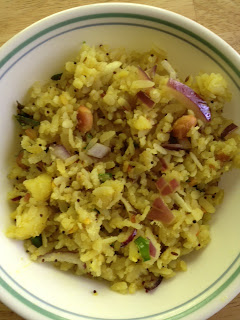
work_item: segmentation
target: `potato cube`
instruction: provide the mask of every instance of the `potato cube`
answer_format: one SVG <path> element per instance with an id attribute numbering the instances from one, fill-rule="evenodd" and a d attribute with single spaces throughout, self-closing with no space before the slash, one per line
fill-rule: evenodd
<path id="1" fill-rule="evenodd" d="M 29 207 L 31 208 L 27 208 L 21 213 L 16 216 L 16 226 L 10 226 L 6 234 L 8 237 L 13 238 L 20 240 L 23 240 L 40 235 L 44 229 L 46 225 L 47 220 L 50 214 L 50 213 L 49 209 L 45 206 L 40 206 L 38 207 L 34 206 Z"/>
<path id="2" fill-rule="evenodd" d="M 134 119 L 133 122 L 133 127 L 138 130 L 142 130 L 151 129 L 152 127 L 152 126 L 149 120 L 143 116 L 141 116 L 137 119 Z"/>
<path id="3" fill-rule="evenodd" d="M 34 199 L 38 201 L 45 201 L 50 197 L 52 190 L 52 178 L 47 174 L 41 174 L 36 178 L 27 180 L 23 182 L 23 183 L 26 188 L 31 194 Z"/>

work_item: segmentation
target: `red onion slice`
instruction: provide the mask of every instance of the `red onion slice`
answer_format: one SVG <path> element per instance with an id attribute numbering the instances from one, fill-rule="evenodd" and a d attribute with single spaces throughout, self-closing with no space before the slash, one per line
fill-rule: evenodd
<path id="1" fill-rule="evenodd" d="M 194 91 L 191 88 L 184 84 L 176 80 L 170 78 L 167 84 L 167 85 L 172 91 L 176 99 L 178 100 L 189 109 L 193 111 L 197 117 L 203 121 L 204 122 L 209 122 L 211 119 L 211 114 L 210 109 L 206 102 Z"/>
<path id="2" fill-rule="evenodd" d="M 154 257 L 156 256 L 156 249 L 154 245 L 152 243 L 150 239 L 149 246 L 149 251 L 151 256 Z"/>
<path id="3" fill-rule="evenodd" d="M 160 221 L 164 223 L 169 224 L 173 221 L 175 217 L 171 211 L 163 201 L 161 198 L 158 198 L 154 200 L 152 207 L 149 212 L 147 216 L 147 218 L 151 220 L 155 220 Z"/>
<path id="4" fill-rule="evenodd" d="M 122 247 L 120 248 L 124 247 L 133 240 L 137 233 L 137 231 L 135 228 L 134 230 L 130 236 L 128 237 L 126 241 L 122 242 L 120 247 Z"/>
<path id="5" fill-rule="evenodd" d="M 151 100 L 148 95 L 147 96 L 144 92 L 140 91 L 137 94 L 138 99 L 142 101 L 147 107 L 152 108 L 154 105 L 155 104 L 154 101 Z"/>
<path id="6" fill-rule="evenodd" d="M 142 80 L 147 80 L 151 81 L 150 77 L 149 77 L 145 71 L 140 67 L 138 67 L 139 74 L 139 78 Z"/>
<path id="7" fill-rule="evenodd" d="M 238 126 L 233 123 L 232 123 L 225 128 L 224 129 L 221 134 L 221 138 L 224 139 L 227 135 L 231 133 L 237 129 L 238 129 Z"/>

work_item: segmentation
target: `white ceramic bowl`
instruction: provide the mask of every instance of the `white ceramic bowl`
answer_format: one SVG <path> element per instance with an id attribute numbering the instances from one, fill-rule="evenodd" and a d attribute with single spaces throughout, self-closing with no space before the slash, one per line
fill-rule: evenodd
<path id="1" fill-rule="evenodd" d="M 17 35 L 3 46 L 0 51 L 0 106 L 1 110 L 0 125 L 0 143 L 1 147 L 0 166 L 1 177 L 0 184 L 1 225 L 0 230 L 0 295 L 3 302 L 26 319 L 36 320 L 51 319 L 60 320 L 95 319 L 167 319 L 171 320 L 184 319 L 206 319 L 225 305 L 239 292 L 240 284 L 240 236 L 239 227 L 240 223 L 239 206 L 240 174 L 238 170 L 226 175 L 221 182 L 226 191 L 224 201 L 211 222 L 212 241 L 203 251 L 191 255 L 187 258 L 188 272 L 180 273 L 172 280 L 164 281 L 154 293 L 139 292 L 134 295 L 122 295 L 113 292 L 103 283 L 71 275 L 42 264 L 31 263 L 20 242 L 6 238 L 4 233 L 10 222 L 9 215 L 10 209 L 6 200 L 6 193 L 9 185 L 6 176 L 9 165 L 8 161 L 14 153 L 16 135 L 15 124 L 12 117 L 16 100 L 22 100 L 30 85 L 36 80 L 48 79 L 52 74 L 57 73 L 65 61 L 75 56 L 79 49 L 80 43 L 85 39 L 90 45 L 104 43 L 115 47 L 124 46 L 131 49 L 141 50 L 148 49 L 155 43 L 167 51 L 171 62 L 179 71 L 182 77 L 202 71 L 222 73 L 229 83 L 233 96 L 232 102 L 226 105 L 226 114 L 234 119 L 234 123 L 240 124 L 240 112 L 239 73 L 240 59 L 238 54 L 226 43 L 210 31 L 190 20 L 174 13 L 148 6 L 118 3 L 120 4 L 101 4 L 75 8 L 53 15 L 34 24 Z M 94 289 L 100 293 L 97 297 L 91 293 Z"/>

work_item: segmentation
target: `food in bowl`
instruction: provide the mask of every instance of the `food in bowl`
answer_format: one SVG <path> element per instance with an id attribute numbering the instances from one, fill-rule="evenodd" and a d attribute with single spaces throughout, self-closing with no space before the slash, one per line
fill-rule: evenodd
<path id="1" fill-rule="evenodd" d="M 111 49 L 105 45 L 90 47 L 84 42 L 75 60 L 66 62 L 65 67 L 45 83 L 35 83 L 30 90 L 26 102 L 17 104 L 18 113 L 15 117 L 21 126 L 21 148 L 9 177 L 13 183 L 13 189 L 9 194 L 10 201 L 17 205 L 11 216 L 16 222 L 7 230 L 7 236 L 24 241 L 24 245 L 32 260 L 42 263 L 51 262 L 62 270 L 109 281 L 113 290 L 123 293 L 133 293 L 142 287 L 147 291 L 157 288 L 163 278 L 171 278 L 179 271 L 185 271 L 187 267 L 182 257 L 193 251 L 204 248 L 210 242 L 209 219 L 223 199 L 223 192 L 218 185 L 221 175 L 233 167 L 240 167 L 240 157 L 239 153 L 240 137 L 236 133 L 237 125 L 222 116 L 224 103 L 232 98 L 226 82 L 220 74 L 201 73 L 196 76 L 191 75 L 182 80 L 167 59 L 166 53 L 155 46 L 146 53 L 127 52 L 124 48 Z"/>

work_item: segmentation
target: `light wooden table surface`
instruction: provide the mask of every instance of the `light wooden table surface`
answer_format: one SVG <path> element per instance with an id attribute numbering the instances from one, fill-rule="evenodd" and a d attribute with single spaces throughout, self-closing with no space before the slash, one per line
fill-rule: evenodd
<path id="1" fill-rule="evenodd" d="M 198 22 L 213 31 L 230 44 L 240 54 L 240 0 L 147 0 L 131 0 L 131 2 L 151 5 L 170 10 L 183 15 Z M 119 2 L 110 0 L 105 1 L 89 0 L 24 0 L 0 0 L 0 46 L 21 30 L 33 23 L 53 13 L 70 8 L 81 5 L 103 2 Z M 240 294 L 234 300 L 223 309 L 209 320 L 240 320 Z M 23 319 L 11 311 L 4 305 L 0 301 L 0 320 L 20 320 Z M 120 2 L 130 2 L 126 0 Z"/>

